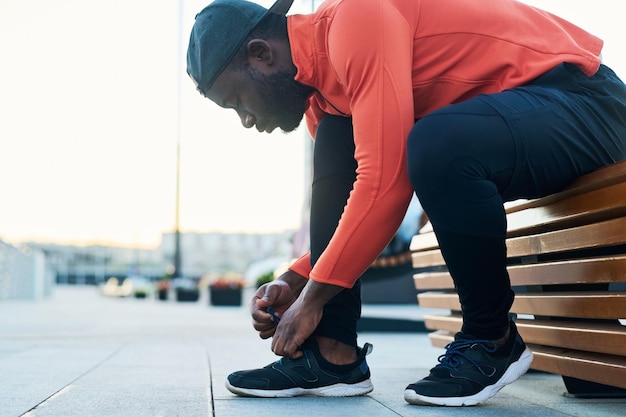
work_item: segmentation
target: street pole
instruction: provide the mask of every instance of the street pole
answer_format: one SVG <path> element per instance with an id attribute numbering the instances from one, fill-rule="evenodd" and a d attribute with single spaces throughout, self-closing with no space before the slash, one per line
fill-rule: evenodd
<path id="1" fill-rule="evenodd" d="M 178 27 L 178 52 L 177 61 L 178 65 L 177 78 L 177 117 L 176 140 L 176 185 L 175 206 L 174 259 L 174 277 L 182 277 L 181 233 L 180 232 L 180 168 L 182 124 L 182 81 L 183 39 L 182 35 L 183 29 L 183 20 L 184 0 L 179 0 Z"/>

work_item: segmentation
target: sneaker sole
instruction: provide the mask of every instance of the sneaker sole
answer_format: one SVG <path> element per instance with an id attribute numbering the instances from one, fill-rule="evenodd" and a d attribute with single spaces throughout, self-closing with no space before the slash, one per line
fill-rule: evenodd
<path id="1" fill-rule="evenodd" d="M 486 387 L 482 390 L 474 395 L 462 397 L 430 397 L 421 395 L 410 389 L 405 390 L 404 397 L 408 403 L 418 405 L 464 406 L 469 406 L 476 405 L 485 401 L 497 394 L 503 387 L 513 382 L 523 375 L 529 368 L 533 359 L 533 355 L 530 349 L 526 348 L 517 361 L 512 363 L 500 379 L 495 383 Z"/>
<path id="2" fill-rule="evenodd" d="M 369 393 L 374 389 L 370 379 L 358 383 L 350 384 L 340 383 L 327 386 L 307 389 L 298 387 L 279 390 L 250 389 L 233 386 L 226 380 L 226 388 L 233 393 L 241 396 L 269 398 L 281 398 L 303 396 L 332 397 L 344 397 L 361 396 Z"/>

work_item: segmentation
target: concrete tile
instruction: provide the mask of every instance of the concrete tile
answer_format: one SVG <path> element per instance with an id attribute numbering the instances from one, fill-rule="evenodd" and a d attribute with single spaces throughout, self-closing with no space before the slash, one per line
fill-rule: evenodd
<path id="1" fill-rule="evenodd" d="M 228 392 L 224 386 L 225 377 L 235 370 L 261 367 L 277 359 L 270 349 L 270 341 L 260 339 L 252 328 L 247 307 L 210 308 L 205 298 L 196 303 L 159 302 L 155 300 L 111 299 L 99 296 L 92 287 L 57 287 L 51 299 L 38 302 L 9 301 L 0 303 L 0 417 L 18 417 L 37 405 L 27 416 L 147 417 L 152 416 L 262 416 L 280 417 L 307 416 L 498 416 L 622 416 L 626 407 L 626 399 L 578 399 L 563 397 L 565 388 L 559 376 L 537 373 L 527 374 L 484 405 L 466 408 L 411 406 L 404 401 L 403 392 L 406 385 L 426 375 L 443 350 L 431 346 L 427 335 L 422 333 L 362 333 L 358 341 L 373 343 L 374 351 L 368 358 L 375 390 L 369 396 L 355 398 L 318 398 L 262 399 L 240 398 Z M 414 314 L 413 309 L 377 306 L 378 313 L 393 316 Z"/>
<path id="2" fill-rule="evenodd" d="M 344 417 L 366 416 L 387 417 L 398 417 L 397 413 L 369 397 L 365 396 L 354 398 L 318 398 L 310 397 L 271 399 L 237 398 L 229 400 L 219 400 L 215 402 L 216 417 L 239 417 L 246 416 L 265 417 L 288 416 L 321 416 Z"/>
<path id="3" fill-rule="evenodd" d="M 100 346 L 95 346 L 86 350 L 78 346 L 63 344 L 55 344 L 46 346 L 36 345 L 17 353 L 0 357 L 0 416 L 8 416 L 19 415 L 29 410 L 87 372 L 109 356 L 119 345 L 111 344 Z"/>

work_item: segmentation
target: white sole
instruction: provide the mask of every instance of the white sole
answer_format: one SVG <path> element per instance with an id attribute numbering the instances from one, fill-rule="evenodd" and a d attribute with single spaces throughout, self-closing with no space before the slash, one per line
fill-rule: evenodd
<path id="1" fill-rule="evenodd" d="M 409 404 L 424 405 L 459 406 L 469 406 L 476 405 L 485 401 L 494 396 L 505 386 L 515 381 L 529 369 L 533 359 L 533 354 L 527 346 L 525 350 L 517 361 L 512 363 L 500 379 L 492 385 L 486 387 L 481 391 L 473 395 L 464 397 L 430 397 L 421 395 L 410 389 L 405 390 L 404 397 Z"/>
<path id="2" fill-rule="evenodd" d="M 249 389 L 233 386 L 226 380 L 226 388 L 233 393 L 241 396 L 269 398 L 279 398 L 303 396 L 334 397 L 342 397 L 361 396 L 367 394 L 373 390 L 373 386 L 370 379 L 353 384 L 346 384 L 342 383 L 321 387 L 307 389 L 298 387 L 294 388 L 278 390 Z"/>

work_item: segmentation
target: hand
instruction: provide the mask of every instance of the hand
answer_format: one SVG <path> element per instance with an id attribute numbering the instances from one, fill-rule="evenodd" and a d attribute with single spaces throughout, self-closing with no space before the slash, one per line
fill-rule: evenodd
<path id="1" fill-rule="evenodd" d="M 299 348 L 304 342 L 316 329 L 322 317 L 323 311 L 323 304 L 320 306 L 314 306 L 308 305 L 303 301 L 303 297 L 299 297 L 282 316 L 278 325 L 274 331 L 274 335 L 271 348 L 276 355 L 288 357 L 294 359 L 301 357 L 303 353 Z"/>
<path id="2" fill-rule="evenodd" d="M 304 289 L 295 302 L 283 313 L 279 323 L 275 330 L 272 342 L 272 351 L 279 356 L 286 356 L 293 359 L 301 357 L 303 353 L 299 349 L 306 339 L 310 337 L 319 324 L 323 314 L 323 308 L 327 301 L 344 289 L 344 288 L 332 285 L 318 283 L 314 281 L 309 281 Z"/>
<path id="3" fill-rule="evenodd" d="M 251 313 L 253 321 L 253 327 L 258 331 L 261 338 L 266 339 L 270 337 L 275 333 L 276 325 L 271 315 L 267 311 L 268 306 L 272 306 L 276 314 L 280 316 L 294 303 L 297 297 L 308 280 L 292 271 L 287 271 L 277 279 L 260 287 L 257 291 L 251 302 Z"/>

